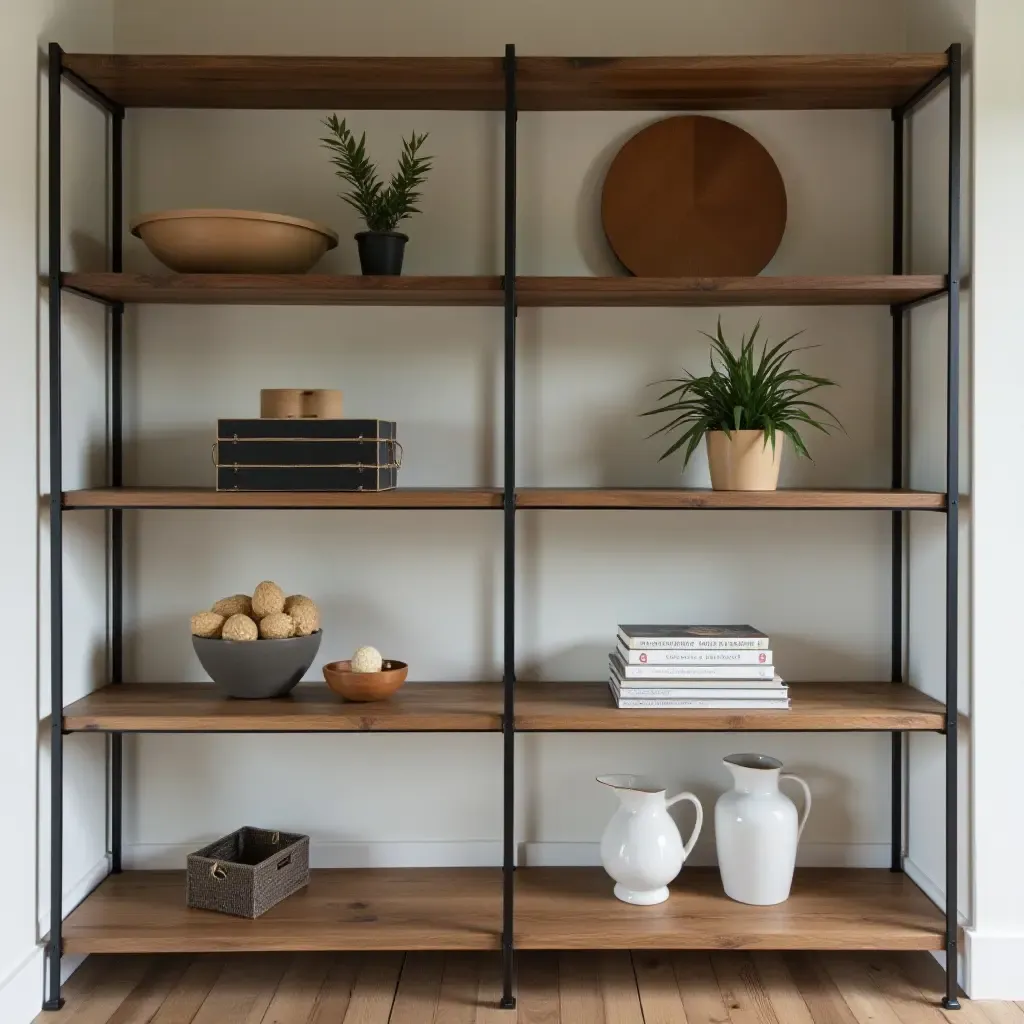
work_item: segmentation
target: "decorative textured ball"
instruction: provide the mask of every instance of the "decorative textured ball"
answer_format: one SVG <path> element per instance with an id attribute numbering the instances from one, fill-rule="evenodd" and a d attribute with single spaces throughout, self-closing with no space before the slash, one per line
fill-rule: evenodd
<path id="1" fill-rule="evenodd" d="M 289 613 L 294 622 L 296 636 L 308 636 L 320 629 L 320 616 L 316 605 L 309 600 L 291 604 Z"/>
<path id="2" fill-rule="evenodd" d="M 381 671 L 383 662 L 380 652 L 371 646 L 364 646 L 357 649 L 351 660 L 351 667 L 353 672 L 362 673 L 375 673 Z"/>
<path id="3" fill-rule="evenodd" d="M 222 636 L 223 640 L 238 641 L 256 641 L 259 636 L 259 630 L 255 621 L 251 618 L 242 614 L 234 614 L 223 624 Z"/>
<path id="4" fill-rule="evenodd" d="M 295 623 L 290 615 L 281 612 L 264 616 L 259 623 L 259 634 L 262 639 L 280 639 L 295 636 Z"/>
<path id="5" fill-rule="evenodd" d="M 264 581 L 257 586 L 252 597 L 252 603 L 253 617 L 258 620 L 265 616 L 283 612 L 285 604 L 285 596 L 282 590 L 276 583 L 269 581 Z"/>
<path id="6" fill-rule="evenodd" d="M 248 594 L 237 594 L 218 600 L 212 607 L 212 611 L 226 618 L 236 614 L 242 614 L 252 618 L 252 601 Z"/>
<path id="7" fill-rule="evenodd" d="M 191 616 L 191 634 L 197 636 L 207 638 L 220 637 L 225 620 L 225 615 L 210 611 L 203 611 Z"/>
<path id="8" fill-rule="evenodd" d="M 291 615 L 292 608 L 299 604 L 314 604 L 313 599 L 301 594 L 289 595 L 285 600 L 284 611 Z"/>

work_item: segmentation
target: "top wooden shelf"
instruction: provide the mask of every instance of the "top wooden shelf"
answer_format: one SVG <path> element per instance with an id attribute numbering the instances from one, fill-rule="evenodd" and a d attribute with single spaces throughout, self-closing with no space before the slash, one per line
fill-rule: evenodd
<path id="1" fill-rule="evenodd" d="M 851 109 L 890 108 L 902 104 L 948 66 L 946 54 L 924 54 L 660 57 L 521 57 L 516 60 L 519 110 L 600 110 Z M 502 60 L 496 57 L 347 57 L 65 54 L 65 69 L 124 107 L 300 109 L 439 109 L 500 110 L 505 106 Z"/>
<path id="2" fill-rule="evenodd" d="M 374 277 L 321 274 L 290 275 L 196 274 L 69 273 L 62 275 L 63 288 L 101 301 L 144 304 L 229 305 L 501 306 L 504 300 L 501 279 L 496 276 L 420 276 Z M 654 278 L 599 276 L 554 277 L 522 276 L 517 278 L 517 301 L 520 307 L 673 307 L 899 305 L 916 302 L 945 293 L 947 280 L 941 275 L 853 275 L 849 276 L 775 276 Z"/>

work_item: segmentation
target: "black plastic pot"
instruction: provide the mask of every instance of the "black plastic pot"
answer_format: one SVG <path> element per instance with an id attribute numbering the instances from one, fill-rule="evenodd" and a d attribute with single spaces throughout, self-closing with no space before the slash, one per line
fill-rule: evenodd
<path id="1" fill-rule="evenodd" d="M 405 246 L 409 236 L 399 232 L 364 231 L 356 234 L 355 238 L 357 242 L 362 274 L 368 276 L 397 276 L 401 274 Z"/>

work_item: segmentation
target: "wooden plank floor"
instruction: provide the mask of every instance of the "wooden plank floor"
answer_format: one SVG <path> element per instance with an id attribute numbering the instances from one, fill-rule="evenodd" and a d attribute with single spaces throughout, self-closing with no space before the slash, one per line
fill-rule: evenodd
<path id="1" fill-rule="evenodd" d="M 611 951 L 519 954 L 518 1009 L 504 1012 L 496 1007 L 500 992 L 500 958 L 492 953 L 325 953 L 90 957 L 65 986 L 65 1009 L 37 1017 L 39 1024 L 285 1024 L 735 1024 L 1024 1024 L 1024 1004 L 965 1001 L 959 1013 L 938 1008 L 944 975 L 927 953 L 860 954 Z"/>

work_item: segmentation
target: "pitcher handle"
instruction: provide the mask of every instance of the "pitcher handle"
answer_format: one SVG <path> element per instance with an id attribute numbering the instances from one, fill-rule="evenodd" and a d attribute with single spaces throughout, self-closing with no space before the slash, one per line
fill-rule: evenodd
<path id="1" fill-rule="evenodd" d="M 703 822 L 703 812 L 701 803 L 695 795 L 689 792 L 683 792 L 666 800 L 666 808 L 683 800 L 688 800 L 694 805 L 696 812 L 696 821 L 691 835 L 684 845 L 683 854 L 684 860 L 688 858 L 695 844 L 699 837 Z"/>
<path id="2" fill-rule="evenodd" d="M 799 840 L 801 836 L 808 818 L 812 805 L 812 799 L 808 784 L 803 779 L 796 775 L 792 774 L 781 774 L 780 781 L 790 780 L 796 782 L 802 788 L 805 800 L 803 812 L 799 820 L 797 839 Z"/>

